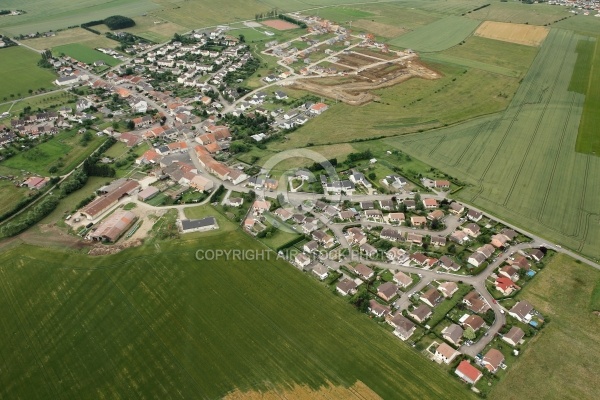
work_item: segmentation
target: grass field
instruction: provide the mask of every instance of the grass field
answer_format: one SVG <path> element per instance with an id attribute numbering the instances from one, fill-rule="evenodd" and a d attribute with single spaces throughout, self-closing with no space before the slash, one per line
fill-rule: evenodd
<path id="1" fill-rule="evenodd" d="M 518 79 L 486 71 L 445 64 L 432 64 L 433 67 L 443 73 L 443 78 L 436 80 L 412 79 L 395 86 L 374 92 L 381 97 L 380 102 L 357 107 L 340 103 L 332 105 L 323 116 L 312 120 L 288 136 L 289 140 L 272 144 L 269 148 L 279 150 L 306 146 L 308 142 L 319 145 L 385 136 L 390 136 L 455 123 L 474 116 L 496 112 L 505 109 L 518 85 Z M 480 82 L 488 82 L 484 87 Z M 458 97 L 461 101 L 455 102 Z"/>
<path id="2" fill-rule="evenodd" d="M 592 314 L 593 309 L 594 290 L 600 287 L 600 272 L 586 265 L 578 264 L 572 259 L 558 254 L 518 296 L 532 303 L 549 321 L 540 334 L 533 339 L 514 366 L 509 366 L 507 376 L 492 389 L 488 399 L 515 399 L 518 392 L 518 398 L 589 399 L 595 398 L 600 389 L 600 380 L 590 378 L 590 374 L 600 367 L 597 356 L 600 352 L 600 343 L 597 339 L 597 333 L 600 329 L 600 318 Z"/>
<path id="3" fill-rule="evenodd" d="M 79 43 L 74 43 L 55 47 L 51 50 L 56 54 L 64 53 L 66 55 L 88 64 L 92 64 L 96 61 L 102 61 L 111 66 L 118 65 L 121 61 L 113 57 L 98 51 Z"/>
<path id="4" fill-rule="evenodd" d="M 2 179 L 0 182 L 0 215 L 13 209 L 15 204 L 19 201 L 25 197 L 29 190 L 26 188 L 20 188 L 16 187 L 14 183 L 10 181 Z"/>
<path id="5" fill-rule="evenodd" d="M 83 0 L 74 2 L 67 0 L 53 0 L 51 6 L 47 0 L 29 0 L 25 2 L 18 0 L 2 0 L 2 9 L 23 9 L 27 13 L 22 15 L 13 17 L 4 17 L 0 19 L 0 31 L 11 35 L 32 33 L 65 28 L 94 20 L 100 20 L 112 15 L 138 16 L 158 7 L 153 0 Z"/>
<path id="6" fill-rule="evenodd" d="M 264 247 L 238 231 L 229 233 L 155 244 L 106 257 L 93 257 L 24 245 L 3 251 L 0 257 L 0 303 L 5 311 L 0 327 L 4 339 L 0 351 L 3 372 L 0 376 L 0 397 L 5 398 L 140 398 L 155 397 L 176 399 L 219 398 L 234 390 L 283 390 L 297 384 L 315 389 L 328 384 L 347 387 L 361 381 L 383 398 L 468 398 L 472 396 L 465 386 L 350 306 L 341 298 L 288 264 L 274 259 L 259 262 L 237 261 L 196 261 L 195 256 L 197 249 L 238 249 L 264 251 Z"/>
<path id="7" fill-rule="evenodd" d="M 580 34 L 590 36 L 596 36 L 600 35 L 600 18 L 596 18 L 591 15 L 585 16 L 580 14 L 575 16 L 571 15 L 567 20 L 560 21 L 552 26 L 555 27 L 574 31 Z"/>
<path id="8" fill-rule="evenodd" d="M 584 106 L 584 96 L 568 90 L 571 76 L 577 60 L 576 46 L 581 37 L 565 30 L 552 30 L 543 45 L 507 110 L 502 113 L 470 121 L 457 126 L 423 134 L 410 135 L 387 140 L 386 142 L 460 179 L 466 180 L 471 186 L 459 192 L 457 196 L 516 224 L 592 257 L 600 257 L 600 229 L 597 204 L 600 190 L 593 177 L 600 173 L 600 158 L 575 153 L 576 133 Z"/>
<path id="9" fill-rule="evenodd" d="M 4 79 L 0 87 L 0 101 L 6 101 L 18 97 L 27 96 L 29 90 L 37 90 L 41 88 L 53 88 L 52 82 L 58 77 L 51 70 L 38 67 L 37 64 L 41 58 L 39 54 L 25 48 L 15 46 L 0 50 L 0 74 L 11 79 Z"/>
<path id="10" fill-rule="evenodd" d="M 593 41 L 589 40 L 581 40 L 578 44 L 577 48 L 578 56 L 576 65 L 572 75 L 569 89 L 579 93 L 585 94 L 585 101 L 576 144 L 576 151 L 591 154 L 600 155 L 600 136 L 597 129 L 600 125 L 600 91 L 600 51 L 600 36 Z"/>
<path id="11" fill-rule="evenodd" d="M 102 35 L 97 35 L 85 29 L 79 27 L 57 32 L 55 36 L 49 37 L 30 39 L 25 42 L 26 45 L 40 50 L 49 49 L 59 46 L 74 43 L 79 43 L 93 49 L 98 47 L 113 48 L 119 45 L 119 43 Z"/>
<path id="12" fill-rule="evenodd" d="M 409 32 L 387 42 L 392 45 L 404 48 L 408 48 L 422 52 L 432 52 L 441 51 L 457 45 L 471 35 L 480 23 L 477 21 L 461 17 L 449 16 Z"/>
<path id="13" fill-rule="evenodd" d="M 0 111 L 4 112 L 9 110 L 12 116 L 17 115 L 27 107 L 31 107 L 32 110 L 43 109 L 44 110 L 61 106 L 66 104 L 70 101 L 76 99 L 76 96 L 68 92 L 61 91 L 38 95 L 34 97 L 30 97 L 20 100 L 18 100 L 13 103 L 7 103 L 0 107 Z M 3 120 L 0 119 L 0 123 L 9 123 L 11 116 Z"/>
<path id="14" fill-rule="evenodd" d="M 558 6 L 554 6 L 546 4 L 524 4 L 517 2 L 490 2 L 490 6 L 484 8 L 467 14 L 466 17 L 482 20 L 486 20 L 524 24 L 539 25 L 550 24 L 559 19 L 570 15 L 567 7 Z"/>
<path id="15" fill-rule="evenodd" d="M 72 170 L 76 165 L 80 163 L 100 145 L 107 138 L 94 135 L 92 140 L 85 147 L 80 144 L 81 135 L 77 135 L 77 129 L 71 131 L 59 133 L 47 141 L 36 146 L 26 151 L 20 153 L 2 162 L 3 166 L 20 170 L 24 170 L 42 175 L 48 176 L 52 175 L 47 170 L 54 165 L 59 166 L 58 170 L 54 175 L 62 175 Z"/>

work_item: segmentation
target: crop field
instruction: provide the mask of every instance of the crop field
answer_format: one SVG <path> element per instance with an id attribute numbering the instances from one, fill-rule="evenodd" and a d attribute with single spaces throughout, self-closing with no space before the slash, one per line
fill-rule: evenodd
<path id="1" fill-rule="evenodd" d="M 427 133 L 389 139 L 388 143 L 460 179 L 466 180 L 471 186 L 458 193 L 457 196 L 507 220 L 589 256 L 600 257 L 600 230 L 598 208 L 600 189 L 594 177 L 600 175 L 600 158 L 574 152 L 579 122 L 584 106 L 585 96 L 568 90 L 571 77 L 577 58 L 576 48 L 581 36 L 562 30 L 552 30 L 506 111 L 502 113 L 477 119 L 449 128 Z"/>
<path id="2" fill-rule="evenodd" d="M 577 48 L 578 56 L 576 66 L 573 72 L 570 89 L 586 95 L 576 145 L 577 152 L 600 155 L 600 136 L 597 129 L 600 125 L 600 114 L 598 111 L 600 108 L 600 87 L 600 36 L 593 41 L 589 40 L 584 40 L 580 41 Z"/>
<path id="3" fill-rule="evenodd" d="M 396 135 L 455 123 L 471 117 L 505 110 L 518 86 L 518 79 L 477 69 L 472 69 L 444 64 L 429 64 L 432 68 L 441 72 L 443 76 L 439 79 L 434 80 L 412 79 L 392 87 L 374 91 L 379 98 L 378 103 L 371 103 L 358 107 L 340 103 L 332 105 L 321 118 L 313 119 L 294 132 L 288 135 L 289 140 L 270 144 L 271 149 L 278 150 L 304 147 L 309 143 L 321 145 Z M 488 82 L 484 87 L 480 82 Z M 457 97 L 462 101 L 456 102 Z"/>
<path id="4" fill-rule="evenodd" d="M 4 101 L 11 100 L 15 97 L 20 97 L 27 96 L 29 90 L 37 90 L 41 88 L 53 88 L 52 82 L 58 77 L 51 70 L 38 67 L 37 63 L 41 58 L 39 54 L 28 49 L 15 46 L 0 50 L 0 74 L 4 77 L 10 77 L 10 79 L 4 79 L 0 87 L 0 101 Z"/>
<path id="5" fill-rule="evenodd" d="M 425 11 L 412 8 L 403 8 L 403 3 L 391 2 L 393 3 L 377 3 L 353 6 L 357 9 L 370 14 L 362 19 L 351 19 L 353 29 L 358 28 L 369 32 L 372 27 L 372 33 L 385 37 L 394 37 L 392 34 L 401 29 L 397 36 L 407 30 L 411 30 L 430 23 L 440 18 L 440 15 Z M 390 30 L 384 33 L 385 28 Z M 345 21 L 337 21 L 342 23 Z"/>
<path id="6" fill-rule="evenodd" d="M 25 197 L 29 189 L 16 187 L 14 183 L 10 181 L 4 179 L 0 179 L 0 215 L 13 209 L 15 204 Z"/>
<path id="7" fill-rule="evenodd" d="M 585 16 L 580 14 L 578 15 L 571 15 L 567 20 L 560 21 L 552 26 L 555 27 L 574 31 L 580 34 L 590 36 L 596 36 L 600 35 L 600 18 L 596 18 L 591 15 Z"/>
<path id="8" fill-rule="evenodd" d="M 91 64 L 100 60 L 111 66 L 118 65 L 121 61 L 113 57 L 88 47 L 79 43 L 74 43 L 66 45 L 58 46 L 52 49 L 53 53 L 57 54 L 64 53 L 64 54 L 87 64 Z"/>
<path id="9" fill-rule="evenodd" d="M 102 35 L 97 35 L 80 27 L 57 32 L 55 36 L 49 37 L 30 39 L 26 40 L 24 44 L 31 47 L 41 50 L 48 49 L 59 46 L 74 43 L 79 43 L 93 49 L 98 47 L 113 48 L 119 45 L 119 43 Z"/>
<path id="10" fill-rule="evenodd" d="M 449 16 L 409 32 L 389 41 L 388 44 L 404 48 L 408 48 L 422 52 L 432 52 L 441 51 L 457 45 L 471 35 L 480 22 L 462 17 Z"/>
<path id="11" fill-rule="evenodd" d="M 84 147 L 79 143 L 81 135 L 77 135 L 77 129 L 69 132 L 62 132 L 45 142 L 3 161 L 1 165 L 18 170 L 24 170 L 46 176 L 50 176 L 48 169 L 52 166 L 57 166 L 58 170 L 54 175 L 61 175 L 72 170 L 75 166 L 81 162 L 99 146 L 106 138 L 93 135 L 93 139 Z"/>
<path id="12" fill-rule="evenodd" d="M 0 326 L 3 338 L 0 357 L 3 372 L 0 376 L 0 398 L 145 398 L 156 397 L 174 399 L 220 398 L 231 392 L 286 390 L 299 384 L 316 391 L 324 386 L 350 387 L 359 381 L 383 398 L 469 398 L 473 396 L 464 385 L 376 324 L 323 286 L 285 262 L 277 260 L 270 250 L 271 259 L 257 262 L 236 260 L 198 261 L 195 256 L 198 249 L 238 249 L 263 252 L 267 249 L 238 230 L 224 234 L 167 242 L 159 242 L 105 257 L 93 257 L 24 245 L 5 250 L 0 255 L 0 304 L 4 311 Z"/>
<path id="13" fill-rule="evenodd" d="M 11 35 L 24 34 L 60 29 L 90 21 L 103 19 L 112 15 L 123 15 L 132 17 L 143 14 L 158 7 L 153 0 L 80 0 L 76 1 L 66 0 L 53 0 L 50 6 L 48 0 L 29 0 L 25 2 L 21 0 L 2 0 L 2 9 L 22 9 L 27 13 L 17 16 L 0 18 L 0 31 Z"/>
<path id="14" fill-rule="evenodd" d="M 548 34 L 548 28 L 539 26 L 489 21 L 484 21 L 475 32 L 476 36 L 513 43 L 531 46 L 539 46 Z"/>
<path id="15" fill-rule="evenodd" d="M 597 334 L 600 328 L 600 318 L 591 312 L 599 309 L 593 305 L 594 293 L 599 294 L 600 282 L 600 272 L 586 265 L 579 264 L 567 256 L 557 255 L 531 283 L 518 296 L 534 305 L 549 321 L 540 334 L 533 339 L 526 350 L 520 355 L 518 363 L 508 367 L 508 373 L 492 390 L 488 398 L 495 400 L 514 398 L 514 393 L 519 393 L 519 398 L 593 399 L 600 390 L 600 381 L 595 378 L 595 371 L 600 367 L 597 356 L 600 352 L 600 343 L 597 339 Z"/>
<path id="16" fill-rule="evenodd" d="M 470 13 L 466 14 L 467 17 L 479 20 L 486 20 L 513 23 L 535 25 L 541 25 L 550 24 L 564 17 L 568 17 L 572 15 L 568 11 L 567 7 L 558 6 L 554 6 L 546 4 L 523 4 L 519 2 L 490 2 L 490 6 L 484 8 Z"/>

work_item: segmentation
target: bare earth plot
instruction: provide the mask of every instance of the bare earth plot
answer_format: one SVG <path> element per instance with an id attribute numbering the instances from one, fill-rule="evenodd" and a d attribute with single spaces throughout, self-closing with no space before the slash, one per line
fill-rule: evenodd
<path id="1" fill-rule="evenodd" d="M 475 32 L 475 36 L 478 36 L 503 41 L 525 45 L 534 46 L 539 46 L 547 36 L 549 29 L 545 27 L 529 25 L 490 21 L 484 21 Z"/>
<path id="2" fill-rule="evenodd" d="M 295 29 L 299 27 L 298 25 L 291 23 L 290 22 L 278 19 L 273 19 L 275 20 L 270 20 L 262 21 L 262 24 L 275 29 L 280 30 L 286 30 Z"/>
<path id="3" fill-rule="evenodd" d="M 571 76 L 577 60 L 576 47 L 582 36 L 563 30 L 551 30 L 534 62 L 506 111 L 438 131 L 385 140 L 390 144 L 398 147 L 419 159 L 472 184 L 455 195 L 518 225 L 528 226 L 531 231 L 591 257 L 600 257 L 600 208 L 598 201 L 600 190 L 596 177 L 600 175 L 600 158 L 574 152 L 578 129 L 584 106 L 585 96 L 569 90 Z"/>
<path id="4" fill-rule="evenodd" d="M 382 398 L 374 392 L 362 382 L 358 381 L 352 386 L 347 388 L 331 385 L 319 388 L 318 390 L 311 389 L 310 387 L 297 385 L 290 389 L 286 390 L 273 390 L 265 392 L 259 392 L 255 391 L 247 392 L 242 392 L 237 390 L 224 397 L 224 400 L 278 400 L 282 399 L 297 400 L 318 399 L 325 400 L 329 399 L 350 400 L 354 399 L 361 400 L 376 400 Z"/>

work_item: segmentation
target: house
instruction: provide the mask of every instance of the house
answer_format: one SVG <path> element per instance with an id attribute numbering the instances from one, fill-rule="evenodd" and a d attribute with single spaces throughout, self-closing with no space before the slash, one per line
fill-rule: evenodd
<path id="1" fill-rule="evenodd" d="M 435 188 L 444 189 L 448 189 L 450 186 L 450 182 L 447 180 L 435 180 L 434 182 L 434 186 Z"/>
<path id="2" fill-rule="evenodd" d="M 477 249 L 477 253 L 478 252 L 482 254 L 486 257 L 486 259 L 492 256 L 495 251 L 495 248 L 490 244 L 485 244 Z"/>
<path id="3" fill-rule="evenodd" d="M 532 305 L 526 301 L 520 301 L 512 307 L 509 311 L 509 315 L 524 323 L 529 323 L 532 317 L 532 312 L 534 309 Z"/>
<path id="4" fill-rule="evenodd" d="M 447 298 L 451 298 L 458 290 L 458 285 L 454 282 L 449 282 L 444 282 L 439 285 L 437 289 L 441 292 L 443 296 Z"/>
<path id="5" fill-rule="evenodd" d="M 317 276 L 320 280 L 323 280 L 327 278 L 329 272 L 327 267 L 320 263 L 318 263 L 312 268 L 312 273 Z"/>
<path id="6" fill-rule="evenodd" d="M 497 278 L 494 283 L 495 288 L 499 291 L 505 296 L 509 296 L 513 291 L 518 289 L 518 288 L 510 278 L 502 276 Z"/>
<path id="7" fill-rule="evenodd" d="M 367 239 L 366 235 L 361 229 L 356 227 L 352 227 L 347 230 L 346 235 L 348 241 L 352 244 L 362 245 L 366 243 Z"/>
<path id="8" fill-rule="evenodd" d="M 383 199 L 385 200 L 378 200 L 381 209 L 384 210 L 388 211 L 393 209 L 394 208 L 394 204 L 392 200 L 387 200 Z"/>
<path id="9" fill-rule="evenodd" d="M 244 227 L 248 230 L 254 229 L 253 228 L 256 222 L 253 218 L 246 218 L 244 222 Z"/>
<path id="10" fill-rule="evenodd" d="M 363 243 L 363 244 L 359 246 L 360 251 L 369 257 L 372 257 L 376 255 L 377 253 L 377 249 L 368 243 Z"/>
<path id="11" fill-rule="evenodd" d="M 413 200 L 404 200 L 403 203 L 407 210 L 415 210 L 416 208 L 416 202 Z"/>
<path id="12" fill-rule="evenodd" d="M 414 227 L 423 227 L 425 224 L 426 226 L 427 221 L 426 217 L 420 216 L 411 216 L 411 225 Z"/>
<path id="13" fill-rule="evenodd" d="M 500 234 L 496 234 L 491 237 L 491 243 L 494 247 L 499 248 L 505 247 L 508 242 L 509 242 L 509 238 L 507 236 Z"/>
<path id="14" fill-rule="evenodd" d="M 515 347 L 520 343 L 525 335 L 524 331 L 520 328 L 516 326 L 513 326 L 507 333 L 502 336 L 502 340 L 506 342 L 512 346 Z"/>
<path id="15" fill-rule="evenodd" d="M 526 257 L 525 257 L 521 255 L 516 255 L 512 261 L 508 261 L 517 268 L 521 269 L 528 270 L 530 269 L 530 265 Z"/>
<path id="16" fill-rule="evenodd" d="M 292 215 L 292 220 L 296 223 L 298 224 L 303 223 L 306 218 L 303 214 L 299 214 L 297 213 Z"/>
<path id="17" fill-rule="evenodd" d="M 445 215 L 443 211 L 439 210 L 435 210 L 428 214 L 426 218 L 429 220 L 434 221 L 439 221 L 444 218 Z"/>
<path id="18" fill-rule="evenodd" d="M 302 230 L 307 235 L 314 231 L 318 229 L 318 226 L 316 222 L 314 221 L 310 221 L 309 222 L 308 217 L 302 225 L 301 224 Z"/>
<path id="19" fill-rule="evenodd" d="M 374 202 L 372 201 L 363 201 L 359 202 L 360 207 L 364 210 L 370 210 L 374 209 Z"/>
<path id="20" fill-rule="evenodd" d="M 89 99 L 81 98 L 80 98 L 76 103 L 76 111 L 80 112 L 86 110 L 92 106 L 94 104 L 88 100 Z"/>
<path id="21" fill-rule="evenodd" d="M 417 234 L 410 232 L 407 235 L 406 241 L 412 243 L 422 245 L 423 235 Z"/>
<path id="22" fill-rule="evenodd" d="M 405 341 L 409 339 L 411 335 L 415 332 L 416 326 L 413 322 L 399 313 L 391 319 L 390 324 L 395 327 L 394 334 L 402 340 Z"/>
<path id="23" fill-rule="evenodd" d="M 45 177 L 29 177 L 23 184 L 23 186 L 27 186 L 30 189 L 34 189 L 39 190 L 46 186 L 49 182 L 51 178 Z"/>
<path id="24" fill-rule="evenodd" d="M 310 258 L 303 253 L 298 253 L 295 257 L 294 262 L 295 260 L 296 265 L 297 265 L 301 268 L 303 268 L 309 265 L 311 261 Z"/>
<path id="25" fill-rule="evenodd" d="M 442 337 L 449 342 L 459 347 L 464 332 L 463 328 L 456 324 L 451 324 L 442 330 Z"/>
<path id="26" fill-rule="evenodd" d="M 370 220 L 382 222 L 383 218 L 383 215 L 381 210 L 374 209 L 376 210 L 365 210 L 364 213 L 366 219 L 370 219 Z"/>
<path id="27" fill-rule="evenodd" d="M 462 323 L 464 327 L 469 327 L 475 331 L 475 332 L 481 328 L 485 323 L 485 321 L 479 316 L 475 314 L 472 314 L 467 317 Z"/>
<path id="28" fill-rule="evenodd" d="M 446 237 L 442 236 L 437 236 L 437 235 L 431 237 L 431 244 L 436 247 L 441 247 L 445 246 L 447 242 Z"/>
<path id="29" fill-rule="evenodd" d="M 284 100 L 288 98 L 288 95 L 284 92 L 279 90 L 274 92 L 275 98 L 278 100 Z"/>
<path id="30" fill-rule="evenodd" d="M 282 208 L 278 208 L 278 209 L 274 211 L 274 213 L 280 220 L 285 221 L 286 221 L 292 217 L 292 213 L 287 210 Z"/>
<path id="31" fill-rule="evenodd" d="M 219 227 L 215 218 L 213 217 L 205 217 L 207 218 L 191 220 L 185 219 L 180 222 L 181 229 L 183 233 L 194 232 L 198 232 L 210 230 L 218 229 Z"/>
<path id="32" fill-rule="evenodd" d="M 480 228 L 477 224 L 473 223 L 470 223 L 463 227 L 463 231 L 466 233 L 470 236 L 474 238 L 478 237 L 480 233 Z"/>
<path id="33" fill-rule="evenodd" d="M 380 318 L 384 317 L 390 313 L 390 307 L 388 306 L 383 305 L 372 299 L 372 300 L 369 301 L 369 311 L 375 316 Z"/>
<path id="34" fill-rule="evenodd" d="M 244 202 L 244 199 L 240 197 L 229 197 L 227 200 L 227 204 L 232 207 L 237 207 L 235 208 L 242 206 Z"/>
<path id="35" fill-rule="evenodd" d="M 463 231 L 456 231 L 451 234 L 450 239 L 452 241 L 456 243 L 461 245 L 470 240 L 467 233 Z"/>
<path id="36" fill-rule="evenodd" d="M 479 252 L 475 252 L 470 255 L 468 259 L 467 262 L 475 267 L 478 267 L 483 264 L 486 260 L 486 256 Z"/>
<path id="37" fill-rule="evenodd" d="M 254 213 L 257 214 L 261 214 L 265 212 L 265 211 L 269 211 L 271 204 L 269 201 L 263 200 L 256 200 L 253 205 L 252 208 Z"/>
<path id="38" fill-rule="evenodd" d="M 355 273 L 365 280 L 367 280 L 373 277 L 375 273 L 372 269 L 367 266 L 363 264 L 357 264 L 355 267 L 351 268 Z"/>
<path id="39" fill-rule="evenodd" d="M 465 208 L 464 207 L 464 206 L 457 202 L 454 202 L 449 205 L 449 211 L 454 214 L 457 215 L 459 215 L 463 213 Z"/>
<path id="40" fill-rule="evenodd" d="M 342 295 L 345 296 L 354 294 L 356 292 L 357 286 L 355 282 L 347 278 L 343 279 L 337 283 L 336 287 L 336 291 Z"/>
<path id="41" fill-rule="evenodd" d="M 543 257 L 544 257 L 544 253 L 539 249 L 533 249 L 529 254 L 530 257 L 537 262 L 540 262 Z"/>
<path id="42" fill-rule="evenodd" d="M 397 294 L 398 290 L 398 286 L 391 282 L 387 282 L 382 284 L 377 288 L 377 295 L 386 301 L 390 301 Z"/>
<path id="43" fill-rule="evenodd" d="M 354 171 L 349 177 L 350 181 L 351 181 L 356 184 L 361 184 L 365 186 L 365 187 L 369 187 L 373 186 L 371 184 L 361 172 Z"/>
<path id="44" fill-rule="evenodd" d="M 483 375 L 478 369 L 471 365 L 468 360 L 463 360 L 459 365 L 455 371 L 455 374 L 468 383 L 472 385 L 476 384 L 477 382 Z"/>
<path id="45" fill-rule="evenodd" d="M 482 219 L 483 215 L 482 213 L 474 210 L 469 210 L 467 214 L 467 219 L 474 222 L 478 222 Z"/>
<path id="46" fill-rule="evenodd" d="M 467 308 L 473 312 L 478 313 L 483 313 L 487 311 L 490 307 L 487 303 L 481 299 L 480 295 L 476 291 L 472 291 L 466 295 L 463 299 L 463 303 L 467 305 Z"/>
<path id="47" fill-rule="evenodd" d="M 199 191 L 203 192 L 207 192 L 213 189 L 214 185 L 213 181 L 202 176 L 197 174 L 193 176 L 193 177 L 189 182 L 189 186 Z"/>
<path id="48" fill-rule="evenodd" d="M 430 198 L 425 198 L 427 199 L 423 199 L 422 202 L 425 208 L 428 209 L 438 208 L 438 203 L 436 199 Z"/>
<path id="49" fill-rule="evenodd" d="M 513 241 L 518 235 L 518 233 L 511 229 L 505 228 L 499 233 L 507 237 L 509 241 Z"/>
<path id="50" fill-rule="evenodd" d="M 399 271 L 394 275 L 393 279 L 397 284 L 403 288 L 406 288 L 411 285 L 413 281 L 411 277 L 405 273 L 401 271 Z"/>
<path id="51" fill-rule="evenodd" d="M 318 115 L 319 115 L 328 109 L 328 108 L 327 104 L 319 102 L 320 103 L 316 103 L 310 106 L 309 110 L 311 114 Z"/>
<path id="52" fill-rule="evenodd" d="M 443 362 L 446 364 L 450 364 L 460 353 L 447 344 L 442 342 L 436 349 L 434 355 L 434 359 L 439 362 Z"/>
<path id="53" fill-rule="evenodd" d="M 385 185 L 390 186 L 397 190 L 399 190 L 407 184 L 407 180 L 404 178 L 397 175 L 387 175 L 382 181 Z"/>
<path id="54" fill-rule="evenodd" d="M 435 307 L 442 299 L 440 292 L 438 292 L 436 288 L 430 288 L 430 289 L 420 296 L 420 300 L 432 307 Z"/>
<path id="55" fill-rule="evenodd" d="M 380 234 L 380 238 L 391 241 L 402 241 L 404 238 L 404 234 L 400 231 L 399 231 L 395 229 L 385 228 L 381 230 Z"/>
<path id="56" fill-rule="evenodd" d="M 417 252 L 412 254 L 411 253 L 410 258 L 411 262 L 423 266 L 427 265 L 428 259 L 428 257 L 421 253 Z"/>
<path id="57" fill-rule="evenodd" d="M 508 278 L 514 282 L 517 282 L 519 279 L 519 275 L 518 270 L 514 267 L 510 265 L 507 265 L 499 269 L 499 275 Z"/>
<path id="58" fill-rule="evenodd" d="M 410 316 L 417 321 L 417 322 L 422 323 L 432 315 L 432 309 L 428 306 L 424 304 L 421 304 L 415 308 L 411 311 L 408 312 L 409 317 Z"/>
<path id="59" fill-rule="evenodd" d="M 310 254 L 311 253 L 317 250 L 318 250 L 318 244 L 316 241 L 312 240 L 304 244 L 303 249 L 303 251 Z"/>
<path id="60" fill-rule="evenodd" d="M 334 238 L 323 231 L 318 230 L 313 232 L 312 233 L 312 238 L 318 242 L 325 247 L 328 248 L 334 245 Z"/>
<path id="61" fill-rule="evenodd" d="M 455 272 L 459 270 L 460 266 L 447 256 L 445 255 L 439 259 L 439 263 L 441 267 L 449 271 L 453 271 Z"/>
<path id="62" fill-rule="evenodd" d="M 391 212 L 393 213 L 389 213 L 387 217 L 389 222 L 391 223 L 395 223 L 400 225 L 404 223 L 405 221 L 405 214 L 400 212 Z"/>
<path id="63" fill-rule="evenodd" d="M 505 360 L 504 356 L 499 350 L 492 348 L 484 355 L 482 363 L 491 373 L 496 373 Z"/>

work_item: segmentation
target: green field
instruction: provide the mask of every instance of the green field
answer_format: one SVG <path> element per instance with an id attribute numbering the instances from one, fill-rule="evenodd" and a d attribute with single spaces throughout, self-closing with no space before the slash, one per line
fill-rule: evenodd
<path id="1" fill-rule="evenodd" d="M 90 64 L 100 60 L 111 66 L 118 65 L 121 61 L 113 57 L 79 43 L 73 43 L 71 44 L 63 45 L 55 47 L 51 50 L 56 54 L 64 53 L 66 55 L 85 63 Z"/>
<path id="2" fill-rule="evenodd" d="M 52 83 L 57 77 L 51 70 L 38 67 L 37 64 L 41 57 L 39 54 L 25 48 L 16 46 L 0 50 L 0 74 L 5 77 L 10 77 L 10 79 L 4 79 L 0 87 L 0 102 L 4 102 L 15 98 L 27 96 L 29 90 L 37 91 L 42 88 L 46 89 L 54 87 Z"/>
<path id="3" fill-rule="evenodd" d="M 600 175 L 600 158 L 581 154 L 575 152 L 576 133 L 584 107 L 585 96 L 568 90 L 577 57 L 576 48 L 581 36 L 562 30 L 552 29 L 506 112 L 473 120 L 450 128 L 386 140 L 387 145 L 396 147 L 450 174 L 471 184 L 456 196 L 509 221 L 592 257 L 600 257 L 600 228 L 597 207 L 600 189 L 594 177 Z"/>
<path id="4" fill-rule="evenodd" d="M 237 261 L 196 261 L 195 256 L 197 249 L 238 249 L 263 251 L 264 247 L 239 231 L 157 244 L 124 251 L 113 256 L 95 257 L 24 245 L 4 250 L 0 256 L 0 304 L 4 311 L 0 326 L 3 338 L 0 354 L 3 372 L 0 376 L 0 398 L 147 398 L 176 399 L 219 398 L 234 390 L 281 390 L 299 384 L 315 389 L 327 384 L 349 387 L 360 380 L 383 398 L 457 399 L 471 396 L 464 385 L 349 305 L 346 301 L 287 263 L 274 259 L 259 262 Z"/>
<path id="5" fill-rule="evenodd" d="M 550 24 L 566 16 L 573 16 L 569 12 L 567 7 L 544 4 L 524 4 L 517 2 L 507 2 L 493 1 L 488 7 L 466 14 L 467 17 L 479 20 L 486 20 L 527 24 L 536 25 L 541 25 Z"/>
<path id="6" fill-rule="evenodd" d="M 582 40 L 578 43 L 577 50 L 578 56 L 576 65 L 572 75 L 569 90 L 586 95 L 576 145 L 577 152 L 600 155 L 600 135 L 597 130 L 600 125 L 600 91 L 600 50 L 599 39 L 592 40 Z"/>
<path id="7" fill-rule="evenodd" d="M 600 272 L 586 265 L 579 264 L 572 259 L 558 254 L 518 296 L 534 305 L 549 321 L 538 336 L 533 339 L 514 366 L 509 365 L 506 376 L 492 390 L 488 398 L 496 400 L 509 399 L 519 398 L 570 399 L 593 399 L 600 390 L 600 380 L 593 378 L 593 372 L 600 367 L 597 356 L 600 352 L 600 342 L 596 339 L 600 326 L 600 318 L 592 314 L 595 309 L 592 304 L 595 289 L 597 294 L 600 286 Z"/>
<path id="8" fill-rule="evenodd" d="M 70 171 L 96 149 L 106 138 L 94 135 L 91 141 L 85 147 L 80 144 L 81 135 L 77 134 L 77 129 L 71 131 L 59 133 L 47 141 L 14 156 L 2 162 L 3 166 L 19 170 L 24 170 L 46 176 L 55 175 L 62 175 Z M 58 171 L 51 175 L 48 170 L 53 165 L 58 166 Z"/>
<path id="9" fill-rule="evenodd" d="M 10 181 L 2 179 L 0 182 L 0 215 L 13 209 L 15 204 L 25 197 L 29 191 L 27 188 L 20 188 L 16 187 L 14 183 Z"/>
<path id="10" fill-rule="evenodd" d="M 321 118 L 314 118 L 297 130 L 288 135 L 289 140 L 270 144 L 270 149 L 277 150 L 304 147 L 309 143 L 319 145 L 396 135 L 452 124 L 477 116 L 505 110 L 518 86 L 518 79 L 478 69 L 470 69 L 460 66 L 445 64 L 432 64 L 433 68 L 443 73 L 442 79 L 432 80 L 412 79 L 395 86 L 373 92 L 381 98 L 378 103 L 371 103 L 358 107 L 340 103 L 332 105 Z M 488 82 L 483 87 L 480 82 Z"/>
<path id="11" fill-rule="evenodd" d="M 390 40 L 389 44 L 403 48 L 409 48 L 421 52 L 435 52 L 445 50 L 458 44 L 472 34 L 479 24 L 479 21 L 474 20 L 461 17 L 450 16 L 441 19 L 402 35 L 395 39 Z"/>

